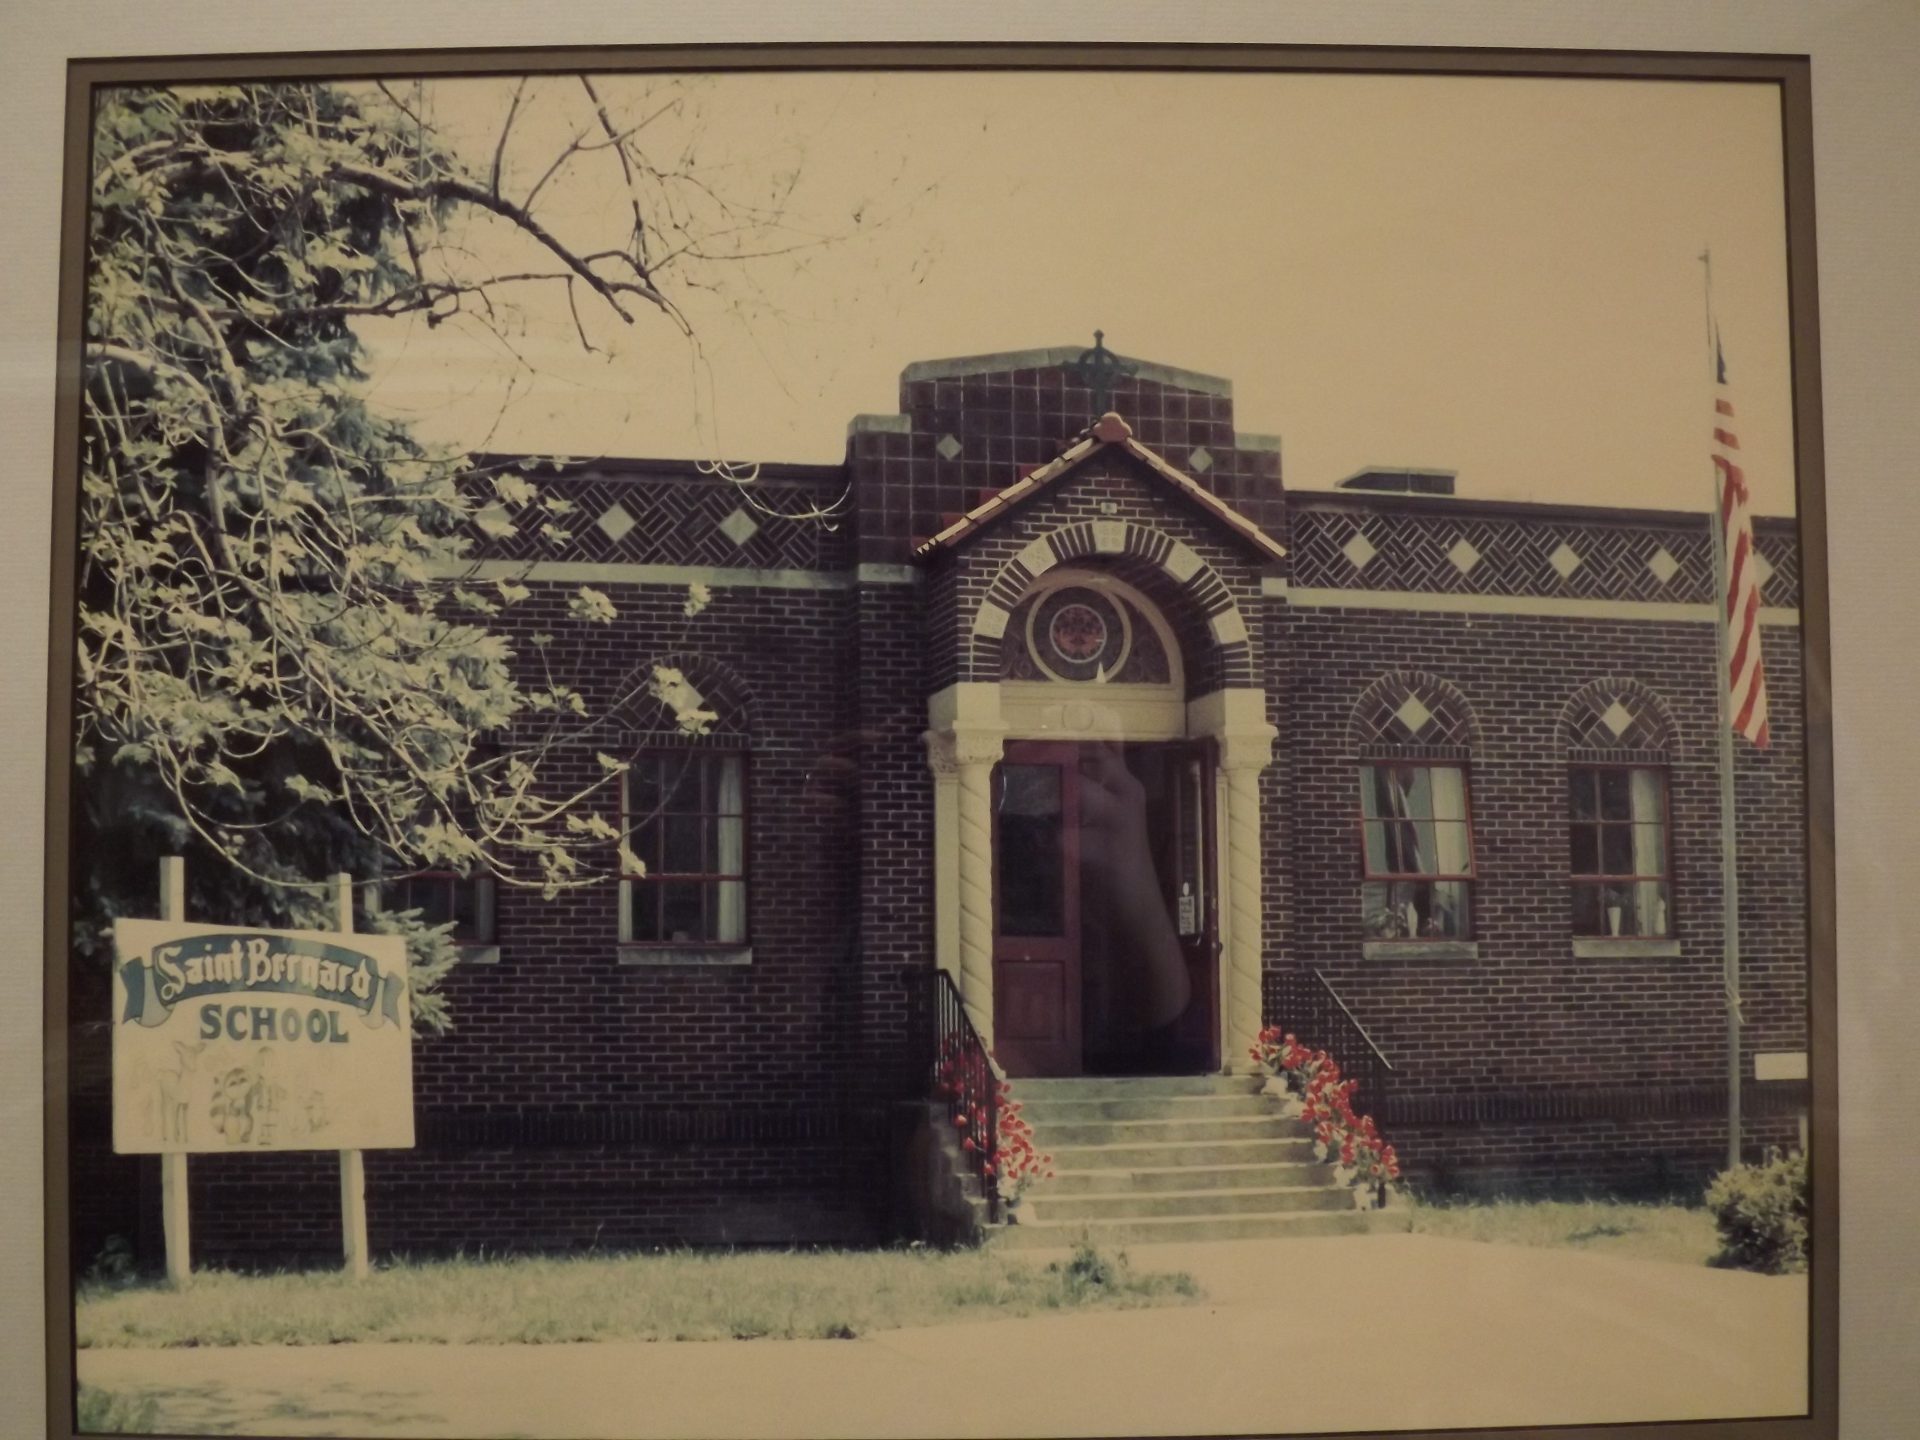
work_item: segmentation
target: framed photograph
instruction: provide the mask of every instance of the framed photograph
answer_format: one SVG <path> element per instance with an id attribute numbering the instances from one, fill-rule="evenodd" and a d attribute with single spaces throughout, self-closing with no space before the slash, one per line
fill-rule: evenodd
<path id="1" fill-rule="evenodd" d="M 796 47 L 89 60 L 70 69 L 56 527 L 47 1035 L 49 1412 L 59 1434 L 556 1436 L 1626 1433 L 1812 1437 L 1836 1434 L 1837 1215 L 1831 722 L 1807 64 L 1801 57 L 1281 47 Z"/>

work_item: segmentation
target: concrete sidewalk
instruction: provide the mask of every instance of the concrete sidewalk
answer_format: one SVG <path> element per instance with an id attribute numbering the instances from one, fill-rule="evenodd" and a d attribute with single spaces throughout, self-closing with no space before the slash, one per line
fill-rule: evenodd
<path id="1" fill-rule="evenodd" d="M 889 1331 L 852 1341 L 632 1342 L 545 1346 L 366 1345 L 81 1351 L 82 1381 L 159 1401 L 163 1430 L 216 1434 L 586 1437 L 1145 1435 L 1533 1425 L 1790 1414 L 1806 1408 L 1806 1281 L 1607 1257 L 1400 1234 L 1138 1247 L 1134 1265 L 1192 1272 L 1209 1297 L 1193 1307 L 1062 1315 Z"/>

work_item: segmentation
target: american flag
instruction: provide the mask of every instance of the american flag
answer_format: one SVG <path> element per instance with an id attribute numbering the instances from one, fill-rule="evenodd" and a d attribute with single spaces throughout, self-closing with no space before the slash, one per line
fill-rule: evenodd
<path id="1" fill-rule="evenodd" d="M 1721 533 L 1726 547 L 1726 613 L 1728 640 L 1728 712 L 1733 730 L 1763 749 L 1769 746 L 1768 708 L 1759 630 L 1760 588 L 1752 525 L 1750 495 L 1742 467 L 1738 440 L 1733 428 L 1735 413 L 1728 386 L 1725 359 L 1715 336 L 1716 384 L 1713 460 L 1719 480 Z"/>

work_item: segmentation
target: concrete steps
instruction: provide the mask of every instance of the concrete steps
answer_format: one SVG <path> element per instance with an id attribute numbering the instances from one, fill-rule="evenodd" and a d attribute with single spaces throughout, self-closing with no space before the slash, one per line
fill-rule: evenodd
<path id="1" fill-rule="evenodd" d="M 1270 1112 L 1264 1115 L 1205 1118 L 1082 1122 L 1055 1122 L 1033 1112 L 1023 1115 L 1039 1134 L 1044 1124 L 1046 1138 L 1056 1149 L 1071 1147 L 1135 1146 L 1303 1139 L 1308 1133 L 1299 1123 Z"/>
<path id="2" fill-rule="evenodd" d="M 1283 1162 L 1306 1163 L 1313 1159 L 1309 1138 L 1266 1138 L 1205 1142 L 1169 1138 L 1157 1143 L 1055 1146 L 1049 1132 L 1035 1124 L 1036 1143 L 1055 1156 L 1055 1169 L 1163 1168 L 1180 1165 L 1239 1165 Z"/>
<path id="3" fill-rule="evenodd" d="M 1013 1094 L 1041 1152 L 1053 1155 L 1056 1177 L 1031 1187 L 1017 1213 L 1017 1223 L 996 1227 L 991 1243 L 1012 1248 L 1065 1247 L 1084 1241 L 1110 1245 L 1365 1232 L 1370 1227 L 1347 1187 L 1333 1184 L 1331 1167 L 1314 1161 L 1308 1128 L 1282 1115 L 1279 1099 L 1265 1095 L 1256 1077 L 1192 1076 L 1015 1080 Z"/>
<path id="4" fill-rule="evenodd" d="M 1016 1098 L 1022 1102 L 1063 1100 L 1132 1099 L 1214 1095 L 1259 1095 L 1261 1088 L 1260 1077 L 1201 1075 L 1202 1076 L 1023 1078 L 1015 1081 Z"/>
<path id="5" fill-rule="evenodd" d="M 1178 1165 L 1155 1168 L 1096 1168 L 1084 1170 L 1059 1169 L 1056 1155 L 1056 1178 L 1044 1185 L 1048 1197 L 1094 1194 L 1148 1194 L 1209 1189 L 1280 1189 L 1306 1185 L 1323 1186 L 1331 1183 L 1332 1167 L 1308 1161 L 1262 1164 Z"/>
<path id="6" fill-rule="evenodd" d="M 1370 1227 L 1365 1214 L 1350 1207 L 1344 1211 L 1298 1212 L 1199 1218 L 1173 1217 L 1091 1221 L 1024 1219 L 1018 1224 L 1002 1227 L 992 1240 L 993 1245 L 1009 1249 L 1066 1248 L 1082 1242 L 1115 1246 L 1236 1239 L 1257 1239 L 1366 1233 Z"/>
<path id="7" fill-rule="evenodd" d="M 1018 1097 L 1023 1116 L 1031 1123 L 1068 1124 L 1165 1120 L 1219 1120 L 1272 1115 L 1268 1097 L 1256 1093 L 1180 1096 L 1152 1098 L 1130 1097 L 1068 1099 L 1024 1099 L 1024 1089 Z"/>
<path id="8" fill-rule="evenodd" d="M 1288 1213 L 1298 1211 L 1353 1210 L 1352 1199 L 1346 1188 L 1323 1185 L 1260 1189 L 1175 1191 L 1143 1194 L 1135 1192 L 1065 1196 L 1049 1195 L 1036 1212 L 1047 1220 L 1117 1219 Z"/>

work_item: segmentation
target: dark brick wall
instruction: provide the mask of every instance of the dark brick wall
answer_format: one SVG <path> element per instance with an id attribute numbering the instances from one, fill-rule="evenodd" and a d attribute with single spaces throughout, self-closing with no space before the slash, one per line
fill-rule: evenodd
<path id="1" fill-rule="evenodd" d="M 530 636 L 544 633 L 546 664 L 583 692 L 591 714 L 605 713 L 660 656 L 696 653 L 706 666 L 724 666 L 741 681 L 748 699 L 748 898 L 752 964 L 733 968 L 620 964 L 617 889 L 608 883 L 544 899 L 537 889 L 502 889 L 496 906 L 501 963 L 460 967 L 447 986 L 456 1028 L 419 1046 L 417 1096 L 422 1106 L 576 1105 L 763 1100 L 762 1054 L 778 1053 L 791 1084 L 835 1094 L 848 1074 L 848 1016 L 836 1004 L 836 977 L 849 949 L 844 910 L 851 817 L 830 779 L 832 758 L 842 743 L 843 591 L 715 587 L 707 610 L 690 620 L 682 615 L 685 590 L 668 586 L 607 585 L 620 617 L 609 626 L 574 621 L 565 613 L 570 586 L 542 584 L 501 619 L 531 654 Z M 597 749 L 627 750 L 597 735 L 556 755 L 557 780 L 586 783 L 598 772 Z M 609 786 L 597 808 L 617 822 L 618 792 Z"/>
<path id="2" fill-rule="evenodd" d="M 924 742 L 928 712 L 920 681 L 925 653 L 920 586 L 901 584 L 860 585 L 854 598 L 857 668 L 849 688 L 857 707 L 854 790 L 857 809 L 857 898 L 862 1057 L 854 1058 L 867 1089 L 896 1094 L 912 1084 L 908 974 L 923 975 L 933 967 L 933 787 Z"/>
<path id="3" fill-rule="evenodd" d="M 936 573 L 929 604 L 926 686 L 931 692 L 957 680 L 997 680 L 1001 673 L 1001 641 L 972 634 L 978 607 L 1002 579 L 1008 565 L 1031 541 L 1071 526 L 1118 521 L 1183 541 L 1207 567 L 1181 585 L 1140 556 L 1081 555 L 1068 564 L 1108 571 L 1136 586 L 1160 607 L 1183 651 L 1188 696 L 1200 696 L 1223 687 L 1256 685 L 1261 665 L 1260 568 L 1238 543 L 1201 517 L 1131 457 L 1101 451 L 1039 496 L 973 538 Z M 1246 625 L 1249 641 L 1216 646 L 1208 627 L 1209 616 L 1237 605 Z"/>
<path id="4" fill-rule="evenodd" d="M 1714 637 L 1709 625 L 1303 608 L 1287 612 L 1286 783 L 1278 801 L 1292 830 L 1292 905 L 1279 958 L 1318 966 L 1394 1063 L 1396 1095 L 1449 1095 L 1721 1083 L 1725 1069 Z M 1425 670 L 1452 682 L 1474 708 L 1483 741 L 1469 764 L 1476 858 L 1476 959 L 1369 959 L 1362 956 L 1357 784 L 1346 724 L 1355 701 L 1374 679 L 1392 670 Z M 1599 677 L 1634 677 L 1665 699 L 1679 731 L 1671 772 L 1674 920 L 1681 957 L 1574 959 L 1570 931 L 1564 753 L 1556 722 L 1573 691 Z M 1773 721 L 1772 751 L 1737 742 L 1746 1071 L 1755 1050 L 1803 1050 L 1807 1042 L 1803 739 L 1797 628 L 1763 629 Z M 1449 1165 L 1517 1159 L 1496 1125 L 1432 1142 Z M 1419 1133 L 1396 1139 L 1416 1164 L 1427 1140 Z"/>
<path id="5" fill-rule="evenodd" d="M 948 515 L 971 509 L 988 492 L 1011 484 L 1027 469 L 1052 459 L 1097 417 L 1092 396 L 1063 365 L 989 372 L 952 378 L 902 381 L 900 406 L 910 428 L 904 433 L 856 431 L 848 446 L 857 515 L 857 557 L 864 562 L 904 563 L 914 542 L 938 532 Z M 1110 406 L 1128 420 L 1137 439 L 1276 535 L 1284 519 L 1279 451 L 1269 448 L 1237 449 L 1231 396 L 1146 378 L 1117 381 Z M 960 447 L 950 458 L 941 454 L 940 441 L 951 434 Z M 1205 469 L 1192 462 L 1195 449 L 1206 451 Z"/>
<path id="6" fill-rule="evenodd" d="M 1396 1124 L 1389 1129 L 1410 1183 L 1426 1194 L 1569 1196 L 1596 1192 L 1643 1197 L 1697 1196 L 1725 1163 L 1725 1119 L 1704 1115 L 1679 1118 L 1627 1118 L 1481 1122 L 1456 1125 Z M 1769 1146 L 1789 1147 L 1797 1143 L 1797 1121 L 1791 1117 L 1765 1116 L 1743 1124 L 1749 1158 L 1757 1158 Z"/>

